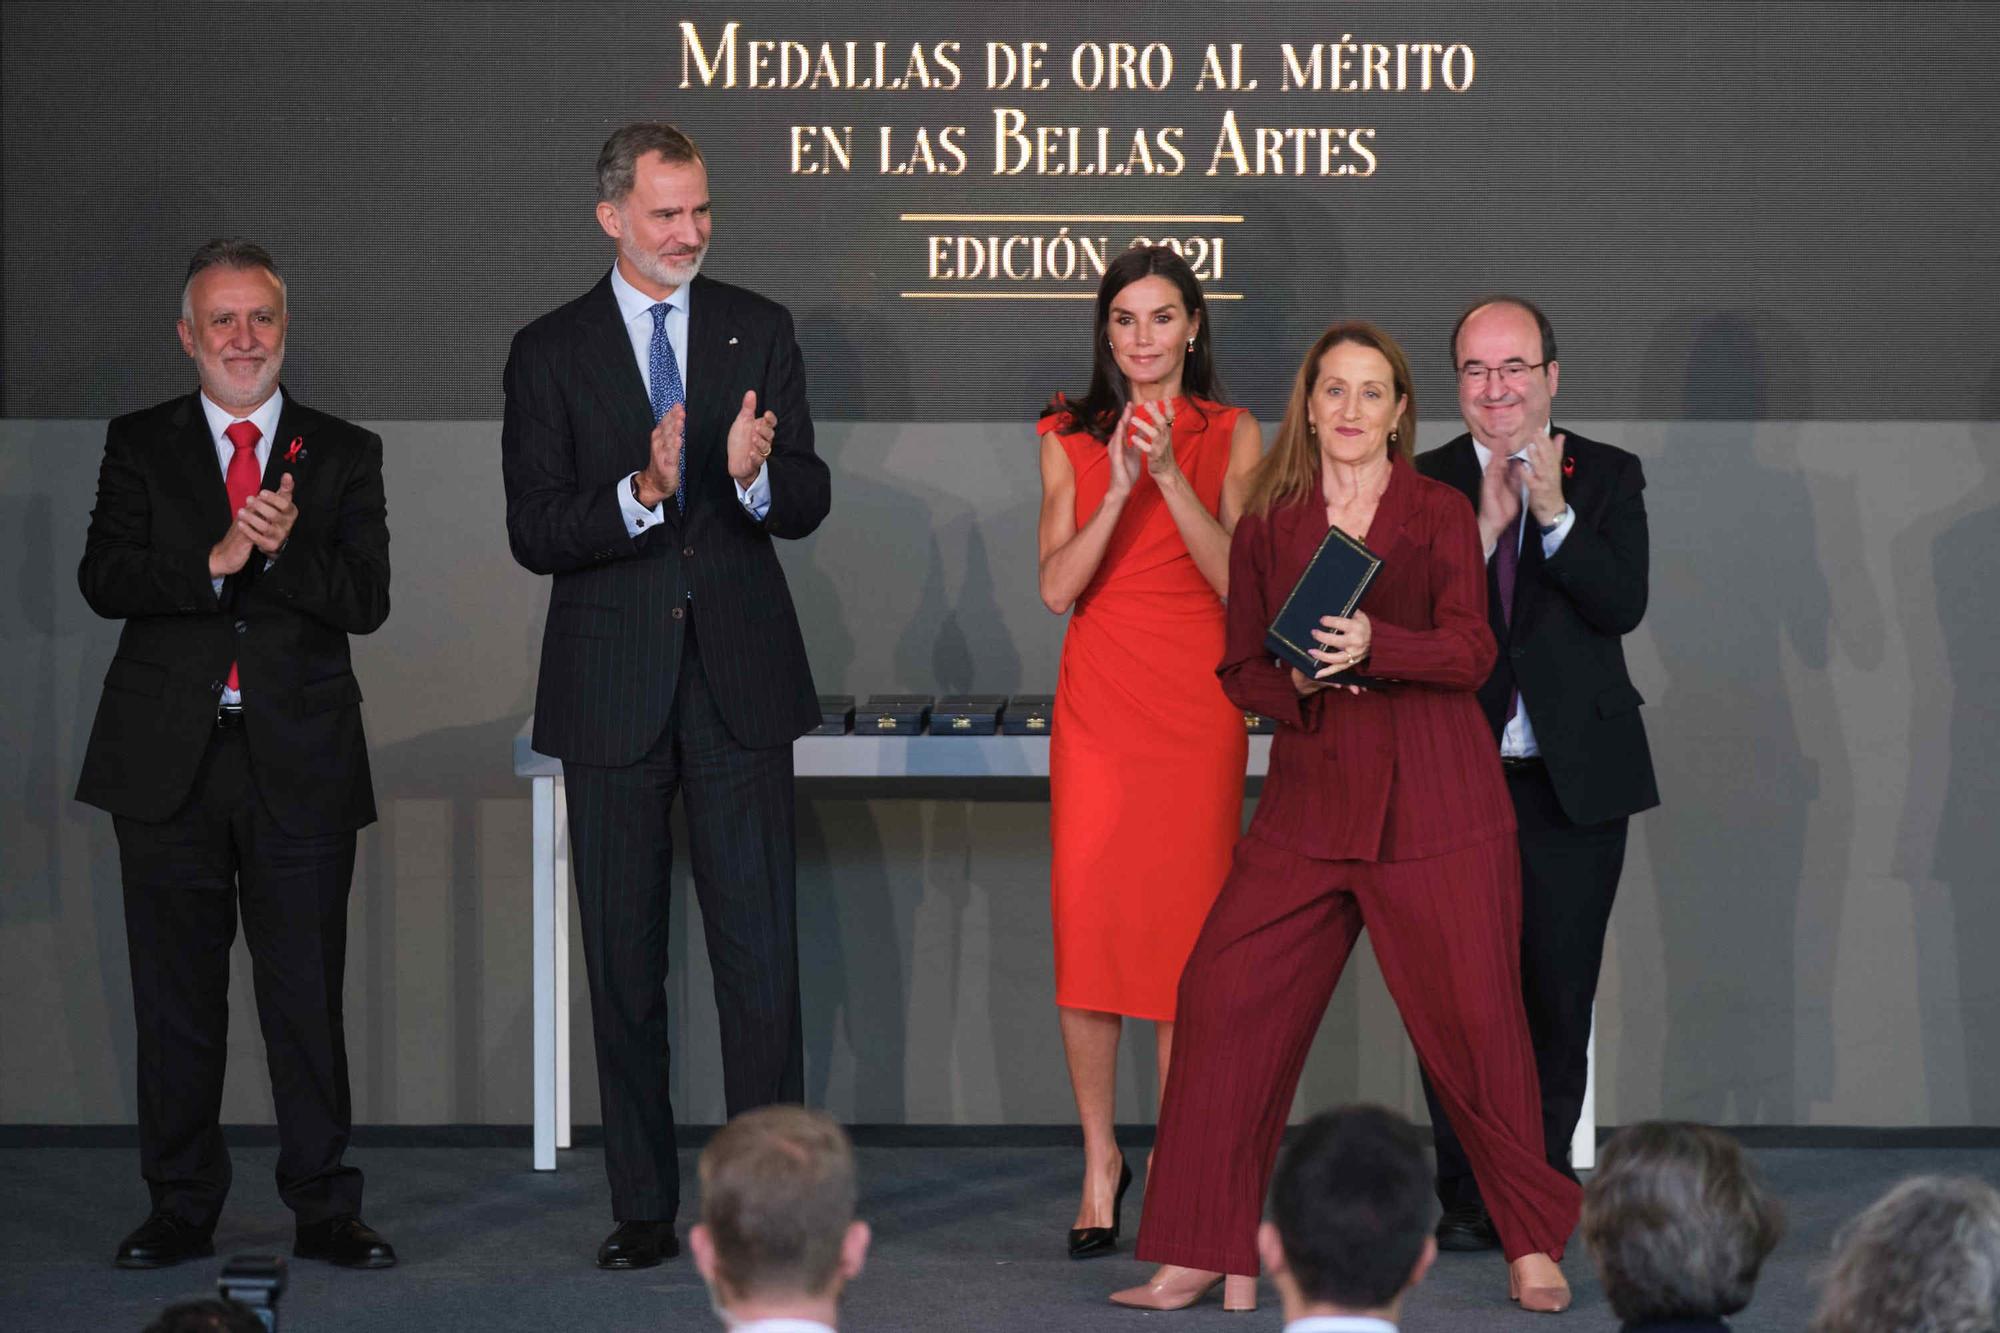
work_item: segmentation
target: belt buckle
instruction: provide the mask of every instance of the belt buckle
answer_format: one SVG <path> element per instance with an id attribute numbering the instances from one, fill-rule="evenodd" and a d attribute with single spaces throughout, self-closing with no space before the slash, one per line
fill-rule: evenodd
<path id="1" fill-rule="evenodd" d="M 241 729 L 244 710 L 241 704 L 229 705 L 225 704 L 218 707 L 216 724 L 217 730 L 226 731 Z"/>

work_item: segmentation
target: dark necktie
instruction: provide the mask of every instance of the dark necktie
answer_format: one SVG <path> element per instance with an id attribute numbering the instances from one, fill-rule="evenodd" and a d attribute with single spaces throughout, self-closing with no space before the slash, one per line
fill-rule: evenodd
<path id="1" fill-rule="evenodd" d="M 1494 556 L 1494 565 L 1503 621 L 1510 624 L 1520 557 L 1523 521 L 1526 511 L 1525 504 L 1519 517 L 1500 535 Z"/>
<path id="2" fill-rule="evenodd" d="M 257 463 L 255 450 L 262 431 L 253 423 L 246 420 L 234 422 L 224 430 L 234 449 L 225 474 L 231 521 L 259 490 L 261 478 Z M 240 690 L 238 667 L 233 660 L 227 678 L 228 689 Z"/>
<path id="3" fill-rule="evenodd" d="M 674 406 L 685 402 L 684 387 L 666 330 L 665 318 L 670 307 L 668 302 L 660 302 L 650 308 L 654 323 L 649 352 L 649 384 L 651 404 L 656 425 Z M 685 429 L 683 431 L 677 466 L 677 484 L 675 494 L 677 508 L 684 516 L 686 507 L 685 486 Z"/>
<path id="4" fill-rule="evenodd" d="M 1503 621 L 1511 627 L 1511 618 L 1527 509 L 1524 501 L 1518 519 L 1500 535 L 1494 556 L 1494 570 Z M 1511 723 L 1519 710 L 1519 692 L 1516 688 L 1510 695 L 1503 724 Z M 1507 466 L 1506 461 L 1496 459 L 1494 465 Z"/>

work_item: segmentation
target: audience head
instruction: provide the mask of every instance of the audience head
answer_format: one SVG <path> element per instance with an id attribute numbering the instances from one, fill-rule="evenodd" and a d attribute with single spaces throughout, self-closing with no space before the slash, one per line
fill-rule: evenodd
<path id="1" fill-rule="evenodd" d="M 1317 338 L 1300 363 L 1275 440 L 1252 476 L 1245 508 L 1255 513 L 1312 496 L 1325 455 L 1347 463 L 1364 462 L 1387 455 L 1408 459 L 1413 455 L 1417 422 L 1416 394 L 1408 359 L 1394 337 L 1371 323 L 1357 320 L 1335 323 Z M 1352 426 L 1361 432 L 1351 437 L 1335 428 Z"/>
<path id="2" fill-rule="evenodd" d="M 1309 1313 L 1375 1313 L 1393 1321 L 1403 1294 L 1420 1281 L 1437 1254 L 1432 1231 L 1437 1215 L 1426 1137 L 1400 1115 L 1378 1106 L 1356 1106 L 1319 1114 L 1298 1131 L 1280 1161 L 1272 1185 L 1270 1219 L 1259 1228 L 1259 1254 L 1282 1295 L 1288 1322 Z"/>
<path id="3" fill-rule="evenodd" d="M 868 1226 L 855 1218 L 857 1188 L 853 1151 L 845 1131 L 825 1113 L 798 1106 L 767 1106 L 740 1114 L 716 1134 L 699 1159 L 700 1220 L 689 1236 L 694 1259 L 720 1306 L 737 1318 L 793 1316 L 830 1323 L 842 1286 L 861 1271 L 870 1239 Z"/>
<path id="4" fill-rule="evenodd" d="M 264 1333 L 265 1325 L 260 1317 L 247 1307 L 233 1301 L 213 1298 L 176 1304 L 165 1309 L 154 1322 L 148 1325 L 144 1333 Z"/>
<path id="5" fill-rule="evenodd" d="M 1748 1305 L 1762 1264 L 1784 1232 L 1783 1211 L 1737 1143 L 1722 1132 L 1700 1125 L 1649 1121 L 1620 1131 L 1606 1146 L 1584 1195 L 1581 1233 L 1595 1261 L 1611 1308 L 1625 1322 L 1718 1319 Z"/>
<path id="6" fill-rule="evenodd" d="M 1052 410 L 1067 406 L 1079 428 L 1106 440 L 1122 412 L 1142 385 L 1220 402 L 1223 394 L 1214 364 L 1206 303 L 1198 280 L 1187 261 L 1170 247 L 1157 245 L 1128 249 L 1107 265 L 1099 286 L 1094 308 L 1092 377 L 1080 403 L 1051 403 Z"/>
<path id="7" fill-rule="evenodd" d="M 1926 1175 L 1904 1181 L 1850 1222 L 1839 1235 L 1812 1333 L 1989 1333 L 2000 1325 L 2000 1194 L 1981 1180 Z"/>

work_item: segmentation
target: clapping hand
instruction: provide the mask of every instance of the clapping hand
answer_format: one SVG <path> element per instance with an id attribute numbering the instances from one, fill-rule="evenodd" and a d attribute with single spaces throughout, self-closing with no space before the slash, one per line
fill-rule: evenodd
<path id="1" fill-rule="evenodd" d="M 1524 469 L 1528 505 L 1537 525 L 1545 527 L 1556 521 L 1565 506 L 1562 479 L 1562 449 L 1567 437 L 1559 432 L 1552 436 L 1544 431 L 1531 438 L 1525 445 L 1526 457 L 1512 465 L 1518 471 Z"/>
<path id="2" fill-rule="evenodd" d="M 661 419 L 652 432 L 649 441 L 649 462 L 637 478 L 638 500 L 649 509 L 677 491 L 680 478 L 680 463 L 686 418 L 685 404 L 675 404 Z"/>
<path id="3" fill-rule="evenodd" d="M 240 522 L 232 520 L 223 538 L 212 547 L 208 559 L 208 570 L 211 578 L 225 578 L 241 571 L 256 548 L 253 539 Z"/>
<path id="4" fill-rule="evenodd" d="M 277 491 L 264 490 L 252 496 L 235 517 L 234 528 L 240 530 L 253 546 L 267 557 L 275 557 L 284 546 L 299 514 L 292 498 L 295 484 L 293 475 L 288 472 L 282 477 Z"/>
<path id="5" fill-rule="evenodd" d="M 753 389 L 745 393 L 739 412 L 731 424 L 727 439 L 727 466 L 730 476 L 745 487 L 754 480 L 772 449 L 777 421 L 776 412 L 757 413 L 757 393 Z"/>
<path id="6" fill-rule="evenodd" d="M 1513 529 L 1521 512 L 1520 477 L 1517 464 L 1507 458 L 1496 456 L 1490 459 L 1483 476 L 1479 493 L 1478 524 L 1483 549 L 1490 550 L 1495 547 L 1503 534 Z"/>
<path id="7" fill-rule="evenodd" d="M 1170 400 L 1163 404 L 1164 416 L 1156 420 L 1152 404 L 1139 405 L 1135 410 L 1128 409 L 1131 425 L 1131 444 L 1145 457 L 1147 469 L 1157 481 L 1177 470 L 1177 462 L 1173 453 L 1172 431 L 1174 408 Z"/>
<path id="8" fill-rule="evenodd" d="M 1108 462 L 1110 471 L 1107 500 L 1121 502 L 1129 496 L 1140 472 L 1141 464 L 1137 448 L 1128 439 L 1134 415 L 1134 406 L 1128 402 L 1107 441 Z"/>

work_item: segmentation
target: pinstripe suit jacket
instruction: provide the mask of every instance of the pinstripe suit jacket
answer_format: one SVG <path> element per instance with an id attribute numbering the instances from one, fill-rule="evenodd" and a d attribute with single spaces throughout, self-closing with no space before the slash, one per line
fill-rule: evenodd
<path id="1" fill-rule="evenodd" d="M 688 614 L 700 616 L 700 659 L 730 735 L 747 748 L 786 745 L 817 723 L 818 709 L 801 634 L 772 538 L 802 538 L 817 528 L 830 506 L 830 472 L 816 454 L 802 363 L 788 310 L 747 290 L 697 276 L 690 290 L 689 378 L 697 393 L 687 406 L 685 518 L 668 502 L 663 523 L 635 539 L 628 535 L 614 488 L 647 463 L 654 417 L 607 274 L 589 292 L 518 331 L 506 362 L 502 452 L 510 547 L 523 567 L 555 577 L 541 653 L 533 743 L 541 753 L 580 763 L 618 767 L 638 761 L 669 725 Z M 779 419 L 768 465 L 772 505 L 761 523 L 742 508 L 726 468 L 726 435 L 746 390 Z"/>

